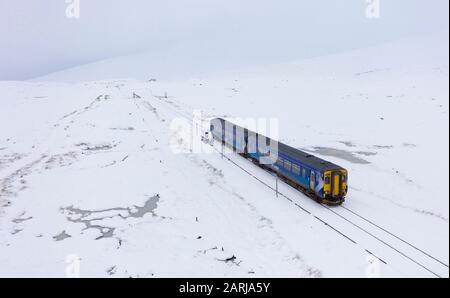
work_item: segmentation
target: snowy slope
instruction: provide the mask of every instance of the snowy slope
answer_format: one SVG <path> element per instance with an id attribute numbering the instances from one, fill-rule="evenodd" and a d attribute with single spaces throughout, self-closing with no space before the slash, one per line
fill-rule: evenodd
<path id="1" fill-rule="evenodd" d="M 21 131 L 30 131 L 27 135 L 5 130 L 1 134 L 11 137 L 2 140 L 2 172 L 1 276 L 64 276 L 66 268 L 65 258 L 75 255 L 81 258 L 81 276 L 106 276 L 113 271 L 118 276 L 320 276 L 326 273 L 309 264 L 328 262 L 328 275 L 349 273 L 360 275 L 364 268 L 334 268 L 331 261 L 341 254 L 337 251 L 324 258 L 325 248 L 333 245 L 344 251 L 355 249 L 322 225 L 311 231 L 311 218 L 298 216 L 298 211 L 275 200 L 273 193 L 266 191 L 217 156 L 178 155 L 171 153 L 169 145 L 169 125 L 172 115 L 160 107 L 153 97 L 140 100 L 132 100 L 133 83 L 123 81 L 83 84 L 75 86 L 20 84 L 20 91 L 9 83 L 1 85 L 2 93 L 21 98 L 21 105 L 16 112 L 29 110 L 46 118 L 38 124 L 28 121 L 21 127 L 22 119 L 10 119 Z M 323 250 L 318 255 L 315 248 L 306 244 L 304 255 L 298 248 L 309 242 L 319 243 Z M 366 262 L 361 251 L 355 250 L 360 255 L 359 267 Z M 62 97 L 72 99 L 63 106 L 58 107 Z M 237 261 L 223 262 L 234 255 Z M 34 98 L 36 94 L 45 94 L 45 98 Z M 11 116 L 12 110 L 1 109 Z M 311 261 L 304 259 L 309 255 Z"/>
<path id="2" fill-rule="evenodd" d="M 0 82 L 0 276 L 64 276 L 74 259 L 80 259 L 80 276 L 292 276 L 296 277 L 371 276 L 448 276 L 449 227 L 448 156 L 448 37 L 443 34 L 294 63 L 200 76 L 194 79 L 148 82 L 149 78 L 158 77 L 145 67 L 146 63 L 128 65 L 129 59 L 138 62 L 138 57 L 106 61 L 50 75 L 35 82 Z M 275 117 L 280 119 L 280 139 L 291 145 L 307 150 L 348 168 L 350 175 L 350 192 L 344 208 L 324 208 L 286 185 L 280 184 L 281 196 L 275 198 L 273 177 L 240 157 L 227 153 L 232 162 L 216 153 L 174 153 L 171 144 L 184 142 L 173 130 L 173 121 L 187 116 L 195 109 L 201 109 L 206 116 L 251 117 Z M 113 77 L 132 77 L 140 79 L 109 79 Z M 75 84 L 48 82 L 68 80 Z"/>

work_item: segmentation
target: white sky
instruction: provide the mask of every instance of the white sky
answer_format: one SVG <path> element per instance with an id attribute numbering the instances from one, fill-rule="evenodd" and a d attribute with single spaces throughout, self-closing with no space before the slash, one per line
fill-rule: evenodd
<path id="1" fill-rule="evenodd" d="M 449 0 L 380 0 L 380 19 L 371 20 L 365 16 L 366 0 L 147 0 L 80 0 L 82 14 L 78 20 L 68 19 L 65 14 L 66 6 L 65 0 L 0 0 L 0 80 L 18 80 L 27 79 L 70 67 L 111 57 L 146 51 L 157 53 L 169 52 L 184 59 L 194 59 L 201 63 L 204 56 L 209 57 L 208 61 L 217 61 L 214 67 L 220 67 L 220 61 L 241 66 L 263 63 L 277 63 L 357 48 L 418 34 L 448 30 L 449 16 Z"/>

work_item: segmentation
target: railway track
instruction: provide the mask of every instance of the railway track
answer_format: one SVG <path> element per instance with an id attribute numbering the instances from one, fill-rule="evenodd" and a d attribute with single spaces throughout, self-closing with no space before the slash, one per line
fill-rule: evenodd
<path id="1" fill-rule="evenodd" d="M 415 245 L 402 238 L 391 232 L 385 228 L 377 224 L 373 221 L 348 208 L 344 206 L 340 206 L 338 207 L 342 208 L 360 219 L 379 229 L 384 232 L 413 249 L 419 252 L 438 263 L 447 268 L 450 266 L 443 261 L 435 257 L 429 253 L 419 248 Z"/>
<path id="2" fill-rule="evenodd" d="M 290 202 L 303 213 L 313 217 L 320 223 L 328 227 L 333 231 L 361 249 L 368 254 L 379 260 L 381 264 L 395 268 L 402 264 L 407 268 L 413 266 L 419 267 L 431 277 L 435 277 L 439 278 L 448 277 L 449 271 L 449 265 L 443 261 L 378 224 L 364 216 L 344 206 L 332 207 L 310 201 L 307 208 L 304 203 L 300 203 L 292 191 L 298 191 L 298 189 L 286 183 L 283 191 L 278 191 L 278 195 Z M 240 157 L 241 161 L 237 161 L 233 158 L 223 155 L 223 158 L 266 187 L 273 191 L 277 190 L 269 180 L 274 179 L 266 170 L 260 169 L 268 174 L 265 176 L 256 173 L 241 163 L 247 160 Z M 194 118 L 189 114 L 179 110 L 158 97 L 151 95 L 154 100 L 173 112 L 173 113 L 186 119 L 193 125 Z M 316 206 L 320 206 L 329 214 L 326 215 L 318 209 L 310 205 L 311 202 Z M 222 155 L 222 151 L 213 144 L 212 147 L 217 153 Z M 332 214 L 334 218 L 328 216 Z M 407 274 L 407 270 L 402 273 Z"/>
<path id="3" fill-rule="evenodd" d="M 436 277 L 442 278 L 446 275 L 444 271 L 448 271 L 449 266 L 442 261 L 414 245 L 391 232 L 370 221 L 366 221 L 366 219 L 355 212 L 351 211 L 351 213 L 346 215 L 337 210 L 350 210 L 347 208 L 331 208 L 324 205 L 319 205 L 348 223 L 371 237 L 383 245 L 392 250 Z"/>
<path id="4" fill-rule="evenodd" d="M 384 265 L 390 265 L 394 263 L 400 263 L 404 264 L 405 260 L 421 268 L 431 276 L 441 278 L 448 275 L 448 266 L 444 262 L 420 249 L 391 232 L 381 230 L 377 226 L 367 222 L 364 225 L 364 220 L 357 221 L 349 216 L 341 214 L 337 209 L 341 209 L 341 207 L 331 207 L 311 201 L 314 206 L 307 207 L 298 200 L 292 192 L 286 195 L 286 190 L 277 192 L 279 196 L 291 202 L 295 206 L 332 230 L 377 259 Z M 272 191 L 276 191 L 276 188 L 267 181 L 247 169 L 239 163 L 227 156 L 223 157 Z M 338 221 L 317 210 L 311 209 L 315 206 L 320 206 L 340 220 Z M 293 191 L 299 191 L 289 184 L 284 184 Z M 387 253 L 386 249 L 391 251 L 398 256 L 393 258 L 391 253 Z M 350 232 L 351 229 L 356 229 L 359 233 Z M 216 148 L 217 154 L 221 152 Z M 380 245 L 385 248 L 380 250 Z M 369 241 L 372 245 L 366 245 Z"/>

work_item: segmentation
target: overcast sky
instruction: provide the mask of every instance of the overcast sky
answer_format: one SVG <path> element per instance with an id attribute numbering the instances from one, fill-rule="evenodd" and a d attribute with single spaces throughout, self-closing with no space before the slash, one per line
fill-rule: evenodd
<path id="1" fill-rule="evenodd" d="M 66 0 L 0 0 L 0 80 L 18 80 L 27 79 L 74 66 L 116 56 L 146 51 L 157 53 L 169 52 L 185 59 L 197 59 L 200 64 L 202 55 L 219 61 L 224 57 L 238 65 L 283 62 L 357 48 L 419 34 L 448 30 L 449 15 L 449 0 L 380 0 L 380 18 L 370 19 L 366 16 L 367 0 L 148 0 L 80 0 L 80 19 L 69 19 L 66 15 Z"/>

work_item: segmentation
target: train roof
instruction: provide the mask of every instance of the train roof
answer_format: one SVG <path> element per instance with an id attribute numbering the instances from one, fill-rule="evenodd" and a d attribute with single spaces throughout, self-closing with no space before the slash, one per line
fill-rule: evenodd
<path id="1" fill-rule="evenodd" d="M 313 168 L 320 171 L 340 170 L 344 170 L 342 167 L 313 155 L 304 151 L 297 149 L 278 141 L 278 149 L 279 153 L 286 154 L 290 157 L 294 159 L 299 161 L 300 163 L 308 165 Z M 255 134 L 253 131 L 230 122 L 222 118 L 214 118 L 222 122 L 227 122 L 237 127 L 241 127 L 249 132 Z"/>
<path id="2" fill-rule="evenodd" d="M 278 147 L 279 152 L 287 154 L 292 158 L 297 160 L 304 164 L 311 166 L 311 167 L 320 171 L 340 170 L 344 170 L 343 168 L 335 164 L 315 156 L 311 154 L 287 145 L 281 142 L 278 142 Z"/>

